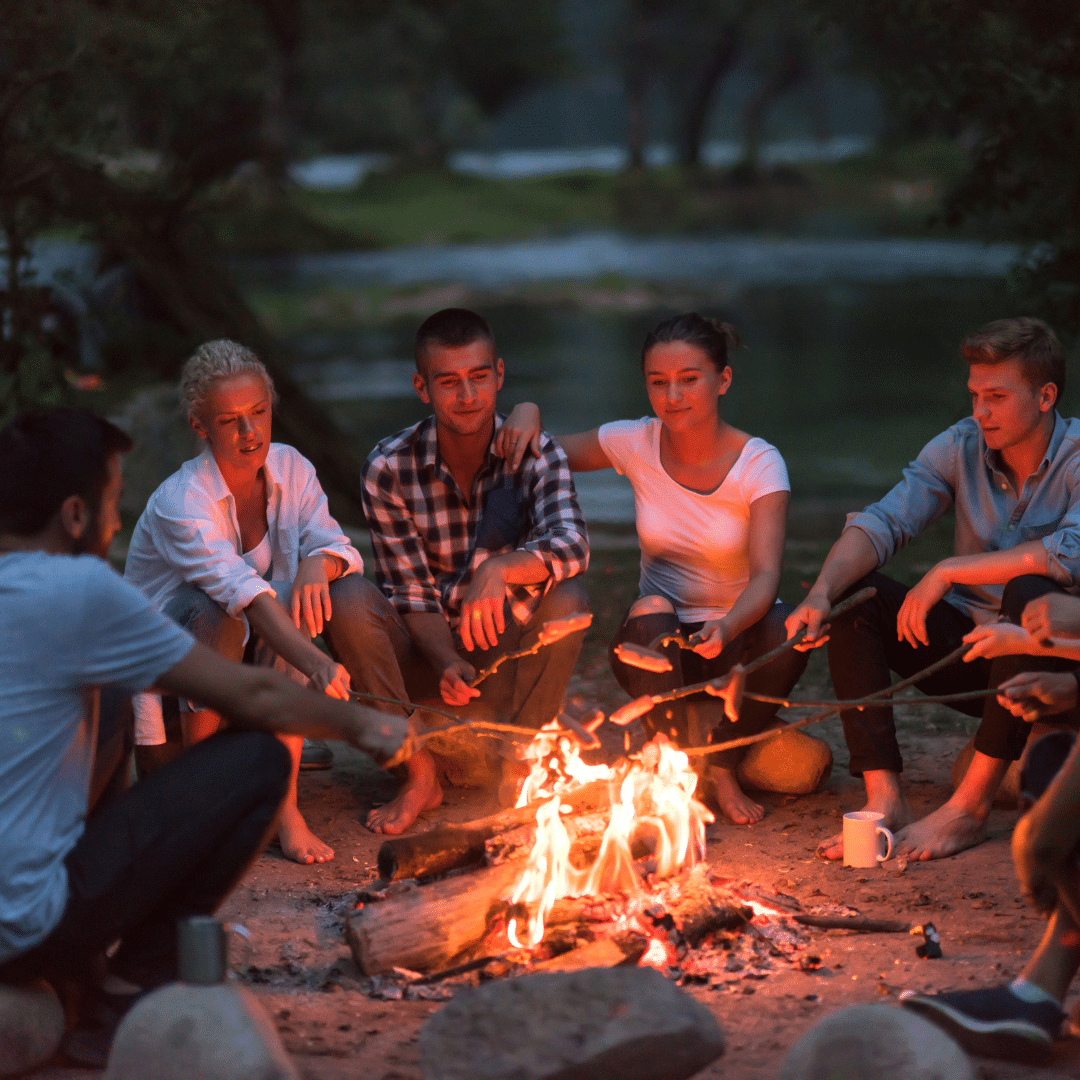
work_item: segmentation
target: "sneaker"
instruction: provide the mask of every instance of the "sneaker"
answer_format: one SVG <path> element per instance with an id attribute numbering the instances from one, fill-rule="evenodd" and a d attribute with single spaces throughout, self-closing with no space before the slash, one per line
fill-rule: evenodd
<path id="1" fill-rule="evenodd" d="M 304 739 L 299 767 L 303 771 L 312 771 L 325 770 L 331 768 L 333 763 L 333 752 L 325 743 L 319 740 Z"/>
<path id="2" fill-rule="evenodd" d="M 989 1057 L 1026 1061 L 1045 1060 L 1066 1016 L 1054 1002 L 1027 1003 L 1017 996 L 1006 985 L 978 990 L 949 992 L 930 995 L 909 993 L 901 996 L 901 1005 L 917 1012 L 949 1033 L 969 1052 Z"/>

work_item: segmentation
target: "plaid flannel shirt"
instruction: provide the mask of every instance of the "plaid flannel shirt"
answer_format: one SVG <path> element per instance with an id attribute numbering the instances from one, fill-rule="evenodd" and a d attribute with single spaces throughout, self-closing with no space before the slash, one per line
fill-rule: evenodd
<path id="1" fill-rule="evenodd" d="M 371 533 L 376 582 L 400 613 L 444 613 L 452 627 L 458 626 L 461 599 L 481 561 L 516 550 L 530 550 L 550 572 L 544 583 L 507 586 L 507 596 L 513 617 L 521 626 L 529 621 L 548 589 L 557 582 L 585 572 L 589 558 L 588 537 L 565 453 L 549 434 L 542 433 L 542 457 L 527 456 L 516 474 L 504 459 L 490 452 L 474 479 L 468 503 L 438 452 L 435 417 L 431 417 L 378 443 L 363 466 L 362 498 Z M 496 413 L 496 432 L 505 418 Z"/>

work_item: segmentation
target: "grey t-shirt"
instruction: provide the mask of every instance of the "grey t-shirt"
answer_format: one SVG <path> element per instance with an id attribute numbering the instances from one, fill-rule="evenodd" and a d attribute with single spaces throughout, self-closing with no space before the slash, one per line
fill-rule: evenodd
<path id="1" fill-rule="evenodd" d="M 46 937 L 61 918 L 67 898 L 67 875 L 63 860 L 83 832 L 96 737 L 86 713 L 84 688 L 108 683 L 141 690 L 189 653 L 192 637 L 152 607 L 151 602 L 95 556 L 60 556 L 37 552 L 0 554 L 0 963 L 32 947 Z"/>

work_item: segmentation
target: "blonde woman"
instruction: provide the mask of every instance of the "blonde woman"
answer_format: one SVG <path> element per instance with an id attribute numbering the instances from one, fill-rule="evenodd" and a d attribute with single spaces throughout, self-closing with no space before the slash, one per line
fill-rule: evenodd
<path id="1" fill-rule="evenodd" d="M 249 348 L 221 339 L 202 345 L 184 366 L 181 383 L 189 424 L 206 444 L 200 456 L 187 462 L 153 493 L 135 528 L 124 574 L 166 613 L 221 656 L 276 668 L 334 698 L 348 698 L 350 672 L 318 648 L 311 639 L 321 632 L 350 667 L 358 658 L 358 643 L 350 633 L 349 613 L 363 561 L 330 514 L 313 466 L 293 448 L 270 441 L 275 392 L 268 371 Z M 291 781 L 277 830 L 283 854 L 301 864 L 332 860 L 334 851 L 311 832 L 296 805 L 296 781 L 302 746 L 301 737 L 279 736 L 292 755 Z M 218 731 L 220 716 L 208 708 L 181 702 L 184 746 L 195 743 Z M 159 703 L 143 698 L 137 705 L 139 743 L 161 743 L 166 738 Z"/>

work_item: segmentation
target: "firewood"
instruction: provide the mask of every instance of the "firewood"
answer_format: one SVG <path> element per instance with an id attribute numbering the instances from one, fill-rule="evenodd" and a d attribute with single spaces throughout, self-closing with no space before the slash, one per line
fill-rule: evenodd
<path id="1" fill-rule="evenodd" d="M 648 940 L 644 935 L 629 932 L 595 941 L 536 964 L 532 968 L 532 972 L 575 971 L 598 967 L 606 968 L 637 963 L 647 948 Z"/>
<path id="2" fill-rule="evenodd" d="M 535 820 L 537 810 L 547 799 L 535 801 L 524 807 L 511 809 L 486 817 L 421 833 L 388 839 L 380 846 L 377 862 L 380 875 L 386 881 L 437 876 L 458 868 L 479 864 L 484 856 L 484 840 Z M 591 805 L 607 806 L 609 798 L 609 781 L 593 781 L 562 797 L 564 804 L 579 808 Z"/>
<path id="3" fill-rule="evenodd" d="M 426 973 L 450 967 L 457 957 L 479 941 L 489 929 L 489 915 L 501 896 L 510 889 L 523 869 L 524 863 L 520 860 L 457 876 L 410 890 L 392 899 L 369 904 L 347 920 L 346 936 L 357 965 L 367 976 L 385 972 L 396 966 Z"/>
<path id="4" fill-rule="evenodd" d="M 829 916 L 806 914 L 793 915 L 794 922 L 821 929 L 844 929 L 872 933 L 908 933 L 911 929 L 911 924 L 897 921 L 859 917 Z"/>

